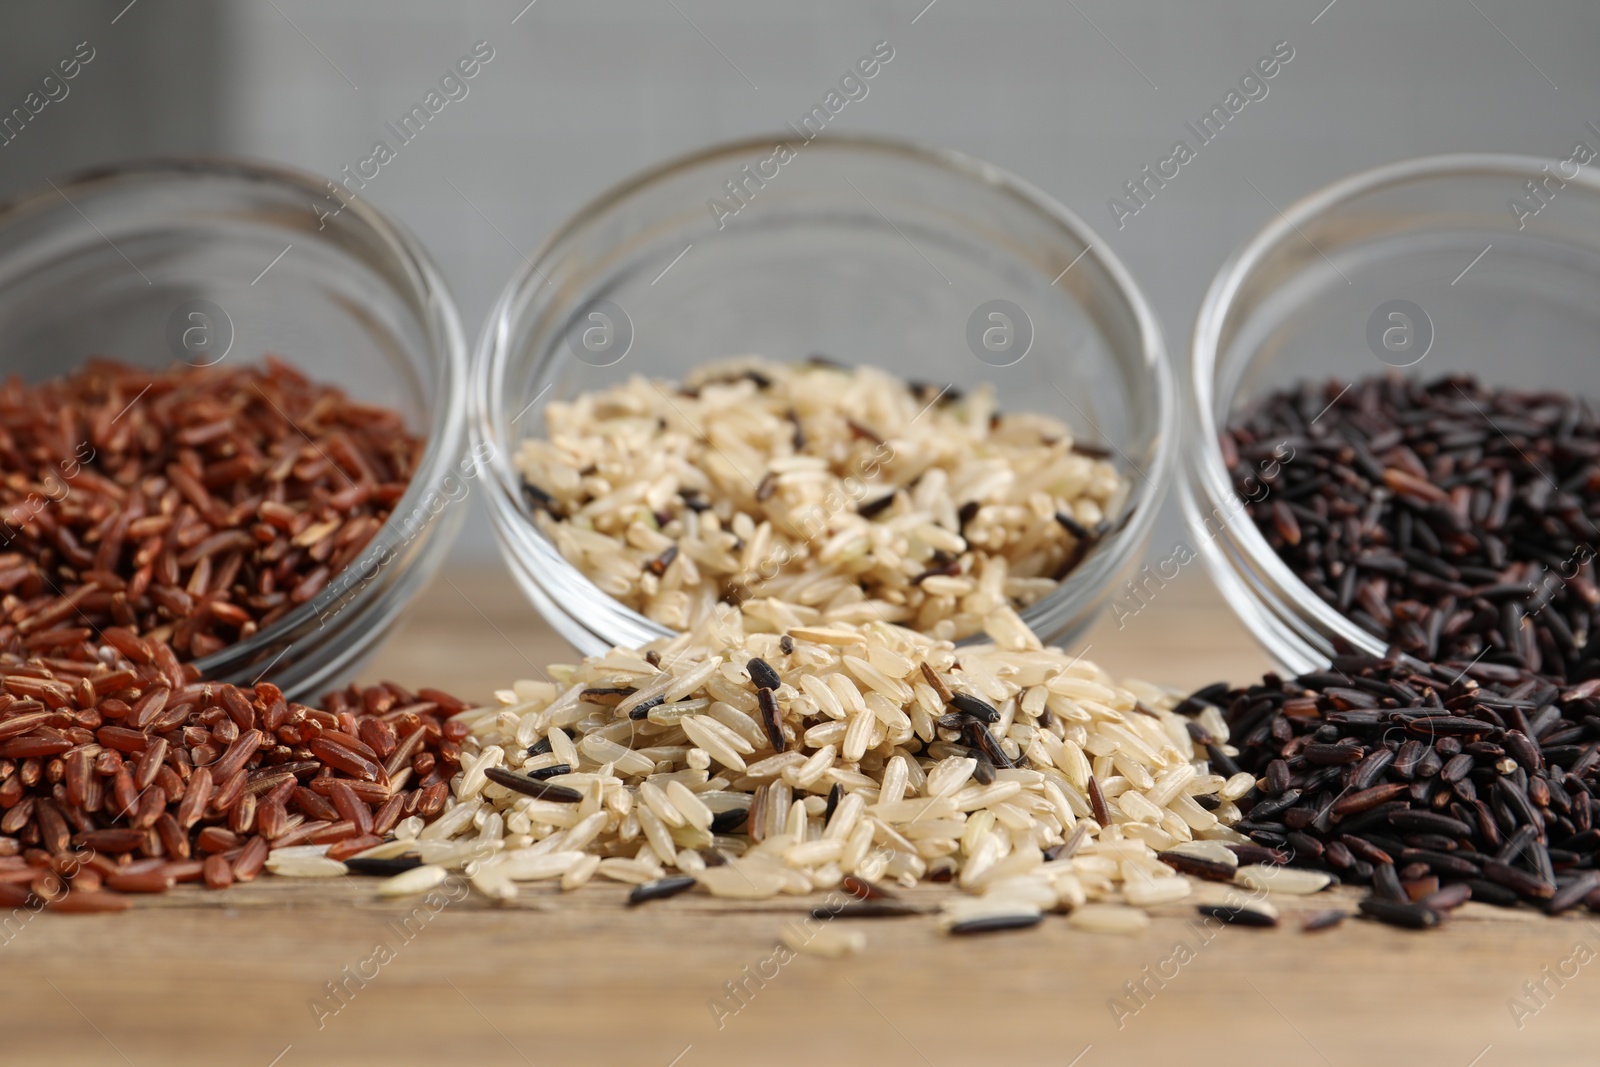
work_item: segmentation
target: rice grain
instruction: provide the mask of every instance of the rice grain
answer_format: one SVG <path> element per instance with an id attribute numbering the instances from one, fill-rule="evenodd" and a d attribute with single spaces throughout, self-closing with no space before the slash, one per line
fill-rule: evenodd
<path id="1" fill-rule="evenodd" d="M 745 606 L 748 624 L 777 632 L 804 625 L 795 638 L 823 642 L 836 623 L 895 622 L 953 641 L 985 633 L 1004 650 L 1035 651 L 1039 644 L 1015 612 L 1049 593 L 1106 536 L 1126 501 L 1130 484 L 1109 461 L 1076 446 L 1069 428 L 1044 415 L 999 413 L 990 388 L 933 400 L 880 370 L 742 360 L 700 367 L 682 387 L 640 378 L 545 406 L 547 437 L 524 440 L 515 458 L 529 495 L 531 517 L 570 562 L 622 603 L 678 631 L 696 629 L 725 599 Z"/>

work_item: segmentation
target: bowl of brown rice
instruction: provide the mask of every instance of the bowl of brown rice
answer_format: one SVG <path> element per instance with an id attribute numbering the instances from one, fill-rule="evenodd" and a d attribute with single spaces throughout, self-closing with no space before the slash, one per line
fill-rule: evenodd
<path id="1" fill-rule="evenodd" d="M 472 422 L 494 531 L 519 585 L 556 630 L 583 652 L 634 646 L 700 625 L 723 603 L 738 604 L 750 630 L 780 633 L 799 625 L 894 623 L 960 644 L 1021 623 L 1049 642 L 1068 641 L 1086 626 L 1143 550 L 1168 483 L 1177 420 L 1169 362 L 1157 320 L 1130 275 L 1081 220 L 1040 191 L 992 165 L 952 151 L 874 138 L 804 138 L 790 134 L 716 147 L 657 168 L 603 194 L 552 235 L 504 291 L 480 337 L 471 386 Z"/>

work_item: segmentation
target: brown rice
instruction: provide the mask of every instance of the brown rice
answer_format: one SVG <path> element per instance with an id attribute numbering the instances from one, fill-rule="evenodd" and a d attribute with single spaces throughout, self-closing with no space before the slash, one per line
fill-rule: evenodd
<path id="1" fill-rule="evenodd" d="M 1040 646 L 1003 606 L 984 623 L 1002 641 L 963 648 L 888 624 L 796 627 L 784 635 L 746 630 L 744 614 L 723 605 L 691 633 L 549 670 L 550 681 L 523 681 L 454 720 L 470 727 L 449 807 L 427 828 L 396 827 L 425 863 L 466 868 L 476 883 L 509 900 L 519 883 L 558 879 L 569 890 L 593 876 L 638 885 L 677 870 L 720 898 L 760 899 L 873 882 L 951 881 L 984 902 L 956 897 L 943 925 L 1103 903 L 1150 906 L 1183 900 L 1191 884 L 1156 857 L 1159 851 L 1184 847 L 1205 855 L 1246 839 L 1227 828 L 1239 809 L 1217 795 L 1227 779 L 1210 771 L 1170 693 L 1138 682 L 1118 683 L 1092 664 Z M 491 765 L 524 777 L 564 762 L 569 769 L 544 780 L 575 792 L 576 802 L 551 802 L 496 783 L 479 771 Z M 763 727 L 756 679 L 772 680 L 782 752 Z M 1089 913 L 1086 929 L 1133 929 L 1121 912 Z M 1220 716 L 1207 716 L 1208 738 L 1229 752 Z M 1096 821 L 1091 793 L 1098 794 L 1108 821 Z"/>
<path id="2" fill-rule="evenodd" d="M 777 633 L 797 627 L 888 621 L 954 641 L 981 632 L 984 618 L 1002 604 L 1019 610 L 1049 593 L 1109 528 L 1123 506 L 1129 484 L 1097 450 L 1081 447 L 1064 424 L 1041 414 L 1001 413 L 988 386 L 963 396 L 954 389 L 915 385 L 868 366 L 851 370 L 824 361 L 785 366 L 751 359 L 702 366 L 681 386 L 636 377 L 611 388 L 547 406 L 547 438 L 525 440 L 515 458 L 542 528 L 565 557 L 604 592 L 656 621 L 680 631 L 697 627 L 722 600 L 743 605 L 749 629 Z"/>

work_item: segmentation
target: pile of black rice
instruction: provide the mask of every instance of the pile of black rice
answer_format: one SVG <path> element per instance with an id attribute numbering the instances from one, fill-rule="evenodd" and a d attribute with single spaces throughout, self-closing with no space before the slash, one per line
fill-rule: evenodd
<path id="1" fill-rule="evenodd" d="M 1334 657 L 1328 669 L 1287 679 L 1271 674 L 1245 689 L 1215 684 L 1193 693 L 1178 710 L 1194 714 L 1207 704 L 1220 707 L 1239 755 L 1231 757 L 1194 721 L 1189 728 L 1209 750 L 1214 770 L 1227 775 L 1246 770 L 1259 778 L 1257 788 L 1238 802 L 1244 814 L 1236 829 L 1296 866 L 1326 870 L 1345 883 L 1371 887 L 1361 911 L 1381 921 L 1420 928 L 1437 925 L 1446 912 L 1469 899 L 1507 907 L 1530 905 L 1556 915 L 1581 905 L 1600 912 L 1600 678 L 1568 687 L 1522 668 L 1480 661 L 1427 664 L 1397 654 L 1385 659 L 1347 653 Z"/>

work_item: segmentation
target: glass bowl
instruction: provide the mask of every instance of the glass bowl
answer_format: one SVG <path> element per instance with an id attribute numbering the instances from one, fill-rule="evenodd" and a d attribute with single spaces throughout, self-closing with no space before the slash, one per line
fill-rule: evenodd
<path id="1" fill-rule="evenodd" d="M 368 548 L 317 596 L 256 634 L 195 662 L 208 678 L 248 685 L 266 673 L 290 695 L 317 695 L 349 676 L 377 646 L 406 602 L 429 580 L 459 526 L 465 471 L 476 471 L 468 453 L 464 393 L 468 350 L 457 312 L 439 273 L 415 239 L 366 203 L 342 200 L 324 180 L 263 164 L 229 159 L 189 158 L 120 164 L 65 177 L 0 204 L 0 369 L 31 381 L 67 373 L 91 357 L 104 356 L 140 366 L 203 365 L 280 355 L 315 380 L 342 387 L 354 400 L 396 408 L 414 431 L 427 435 L 426 450 L 408 490 Z"/>
<path id="2" fill-rule="evenodd" d="M 1390 371 L 1431 378 L 1451 373 L 1473 374 L 1487 385 L 1600 394 L 1592 351 L 1600 325 L 1600 179 L 1578 162 L 1496 154 L 1460 154 L 1409 160 L 1360 173 L 1319 190 L 1285 210 L 1223 264 L 1202 303 L 1193 334 L 1188 446 L 1181 495 L 1191 535 L 1226 600 L 1277 663 L 1294 674 L 1326 666 L 1337 638 L 1364 652 L 1381 656 L 1387 646 L 1317 597 L 1278 557 L 1247 514 L 1224 466 L 1217 434 L 1235 410 L 1255 398 L 1305 378 L 1350 380 Z"/>
<path id="3" fill-rule="evenodd" d="M 520 439 L 543 433 L 544 405 L 639 375 L 679 382 L 699 363 L 748 354 L 789 363 L 819 352 L 846 364 L 873 364 L 905 378 L 966 388 L 990 382 L 1003 409 L 1040 411 L 1065 421 L 1082 440 L 1102 446 L 1133 485 L 1117 527 L 1054 591 L 1021 613 L 1044 641 L 1067 642 L 1085 627 L 1144 547 L 1166 487 L 1177 426 L 1168 359 L 1157 320 L 1126 270 L 1081 220 L 1036 189 L 988 163 L 947 150 L 869 138 L 802 139 L 787 136 L 715 147 L 641 175 L 603 194 L 552 235 L 502 294 L 479 340 L 472 392 L 475 447 L 486 456 L 485 492 L 498 541 L 519 585 L 556 630 L 583 653 L 640 644 L 671 632 L 604 593 L 568 562 L 536 526 L 512 460 Z"/>

